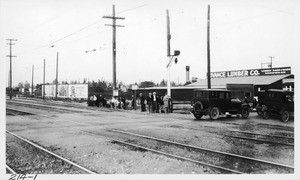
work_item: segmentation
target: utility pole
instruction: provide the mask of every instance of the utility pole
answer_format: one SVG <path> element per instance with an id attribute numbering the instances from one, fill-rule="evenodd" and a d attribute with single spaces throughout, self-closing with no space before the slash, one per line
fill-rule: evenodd
<path id="1" fill-rule="evenodd" d="M 44 64 L 43 77 L 43 81 L 42 94 L 43 100 L 45 97 L 45 67 L 46 63 L 44 58 Z"/>
<path id="2" fill-rule="evenodd" d="M 113 19 L 112 20 L 112 25 L 110 24 L 104 24 L 107 26 L 112 26 L 113 34 L 112 40 L 113 38 L 112 46 L 113 62 L 113 91 L 117 89 L 116 82 L 116 27 L 125 27 L 121 25 L 116 25 L 116 20 L 118 19 L 123 20 L 126 18 L 122 17 L 116 17 L 115 14 L 115 5 L 113 5 L 113 12 L 112 16 L 103 16 L 103 18 Z"/>
<path id="3" fill-rule="evenodd" d="M 33 95 L 33 91 L 34 85 L 33 86 L 34 74 L 34 65 L 32 65 L 32 78 L 31 91 L 31 95 Z"/>
<path id="4" fill-rule="evenodd" d="M 17 41 L 17 39 L 7 39 L 9 42 L 8 46 L 9 44 L 10 46 L 10 55 L 7 55 L 7 57 L 10 57 L 10 73 L 9 77 L 10 91 L 10 99 L 12 99 L 13 90 L 12 89 L 12 57 L 16 57 L 17 56 L 13 56 L 12 53 L 12 45 L 16 45 L 15 44 L 11 42 L 13 41 Z"/>
<path id="5" fill-rule="evenodd" d="M 170 43 L 171 38 L 170 29 L 170 21 L 169 12 L 170 11 L 166 10 L 167 29 L 167 57 L 169 62 L 171 58 L 171 54 L 170 52 L 171 48 Z M 170 76 L 170 65 L 167 70 L 168 75 L 167 88 L 167 94 L 170 98 L 171 96 L 171 91 Z"/>
<path id="6" fill-rule="evenodd" d="M 210 67 L 210 5 L 208 5 L 208 13 L 207 28 L 207 81 L 208 89 L 211 89 L 211 82 Z"/>
<path id="7" fill-rule="evenodd" d="M 167 16 L 167 57 L 170 57 L 170 48 L 171 50 L 170 43 L 171 38 L 170 29 L 170 21 L 169 12 L 170 11 L 166 10 Z"/>
<path id="8" fill-rule="evenodd" d="M 270 65 L 272 70 L 273 65 L 272 67 L 272 59 L 275 57 L 273 56 L 269 56 L 270 60 L 271 60 Z"/>
<path id="9" fill-rule="evenodd" d="M 59 54 L 57 51 L 57 56 L 56 69 L 56 80 L 55 84 L 56 82 L 55 95 L 55 100 L 57 100 L 58 88 L 58 58 Z"/>
<path id="10" fill-rule="evenodd" d="M 170 29 L 170 21 L 169 12 L 170 11 L 166 10 L 167 29 L 167 57 L 168 61 L 167 70 L 168 75 L 167 88 L 167 94 L 170 98 L 171 96 L 171 90 L 170 73 L 170 68 L 173 61 L 174 56 L 175 57 L 174 61 L 176 65 L 178 61 L 177 57 L 180 55 L 180 51 L 179 50 L 175 50 L 173 55 L 172 53 L 171 55 L 171 49 L 170 42 L 171 38 Z"/>

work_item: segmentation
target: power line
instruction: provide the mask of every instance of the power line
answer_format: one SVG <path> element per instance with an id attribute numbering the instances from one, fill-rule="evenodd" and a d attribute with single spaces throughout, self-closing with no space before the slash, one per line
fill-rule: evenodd
<path id="1" fill-rule="evenodd" d="M 55 43 L 59 42 L 67 38 L 84 30 L 94 25 L 103 20 L 104 19 L 100 19 L 96 21 L 74 32 L 63 37 L 52 42 L 38 47 L 24 52 L 19 53 L 19 54 L 23 54 L 34 51 L 44 48 L 49 47 Z M 115 14 L 119 14 L 133 10 L 146 6 L 146 5 L 147 4 L 135 7 L 119 12 L 118 12 Z M 83 39 L 81 38 L 80 38 L 78 39 Z M 74 41 L 76 41 L 75 39 Z"/>
<path id="2" fill-rule="evenodd" d="M 86 26 L 85 26 L 82 28 L 67 35 L 52 42 L 45 45 L 43 45 L 37 48 L 32 50 L 32 51 L 35 50 L 51 46 L 52 45 L 67 38 L 84 30 L 94 25 L 103 20 L 104 19 L 100 19 L 96 21 Z M 143 5 L 135 7 L 119 12 L 115 13 L 115 14 L 119 14 L 133 10 L 146 6 L 146 4 Z"/>

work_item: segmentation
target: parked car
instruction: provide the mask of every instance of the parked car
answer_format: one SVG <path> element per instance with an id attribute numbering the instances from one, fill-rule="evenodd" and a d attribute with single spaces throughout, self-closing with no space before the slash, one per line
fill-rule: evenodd
<path id="1" fill-rule="evenodd" d="M 267 119 L 272 115 L 278 115 L 280 116 L 282 121 L 284 122 L 288 122 L 290 118 L 294 116 L 294 92 L 285 90 L 284 90 L 271 89 L 264 92 L 260 92 L 258 98 L 258 104 L 257 108 L 256 108 L 259 115 L 263 115 L 261 116 L 265 119 Z"/>
<path id="2" fill-rule="evenodd" d="M 227 116 L 236 115 L 240 115 L 244 118 L 248 118 L 250 111 L 250 106 L 246 103 L 243 102 L 238 99 L 231 99 L 231 91 L 226 90 L 214 89 L 198 89 L 194 90 L 194 97 L 192 101 L 192 105 L 191 111 L 195 117 L 196 119 L 200 119 L 204 115 L 209 115 L 211 119 L 215 120 L 218 119 L 221 114 L 226 114 Z"/>

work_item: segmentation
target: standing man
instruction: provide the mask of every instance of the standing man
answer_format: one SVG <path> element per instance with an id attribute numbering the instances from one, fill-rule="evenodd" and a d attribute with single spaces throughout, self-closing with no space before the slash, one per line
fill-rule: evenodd
<path id="1" fill-rule="evenodd" d="M 156 113 L 158 112 L 158 95 L 157 97 L 156 92 L 153 92 L 153 103 L 152 101 L 153 112 Z"/>
<path id="2" fill-rule="evenodd" d="M 96 96 L 96 99 L 95 104 L 98 108 L 99 107 L 100 101 L 100 97 L 98 93 Z"/>
<path id="3" fill-rule="evenodd" d="M 149 113 L 152 111 L 152 106 L 153 98 L 151 93 L 150 92 L 146 99 L 147 101 Z"/>
<path id="4" fill-rule="evenodd" d="M 169 110 L 169 103 L 170 97 L 166 92 L 164 98 L 163 96 L 163 100 L 164 104 L 163 102 L 165 111 L 167 113 L 171 112 Z"/>
<path id="5" fill-rule="evenodd" d="M 145 106 L 145 97 L 142 93 L 138 94 L 140 95 L 140 99 L 141 109 L 142 112 L 146 111 Z"/>

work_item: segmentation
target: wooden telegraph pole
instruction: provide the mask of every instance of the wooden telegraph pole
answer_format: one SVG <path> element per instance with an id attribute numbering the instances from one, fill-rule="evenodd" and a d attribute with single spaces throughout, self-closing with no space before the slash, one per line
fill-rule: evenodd
<path id="1" fill-rule="evenodd" d="M 170 11 L 166 10 L 166 14 L 167 28 L 167 58 L 169 63 L 171 60 L 171 52 L 170 54 L 171 49 L 170 40 L 171 40 L 170 27 L 170 19 L 169 12 Z M 171 66 L 167 67 L 168 78 L 167 85 L 167 92 L 168 96 L 172 97 L 171 96 L 171 91 L 170 76 L 170 67 Z"/>
<path id="2" fill-rule="evenodd" d="M 46 63 L 44 58 L 44 64 L 43 77 L 43 84 L 42 91 L 43 89 L 42 96 L 44 100 L 45 98 L 45 67 Z"/>
<path id="3" fill-rule="evenodd" d="M 9 77 L 10 93 L 10 99 L 12 99 L 13 90 L 12 87 L 12 57 L 16 57 L 17 56 L 13 56 L 12 53 L 12 45 L 16 45 L 11 42 L 13 41 L 17 41 L 17 39 L 7 39 L 9 42 L 8 46 L 9 44 L 10 46 L 10 55 L 6 56 L 10 58 L 10 69 L 9 73 L 10 71 Z"/>
<path id="4" fill-rule="evenodd" d="M 57 56 L 56 69 L 56 82 L 55 95 L 55 100 L 57 100 L 58 88 L 58 58 L 59 54 L 57 51 Z"/>
<path id="5" fill-rule="evenodd" d="M 207 81 L 208 89 L 211 89 L 211 82 L 210 67 L 210 5 L 208 5 L 208 13 L 207 28 Z"/>
<path id="6" fill-rule="evenodd" d="M 116 27 L 125 27 L 121 25 L 116 25 L 116 20 L 118 19 L 123 20 L 126 18 L 122 17 L 116 17 L 115 14 L 115 5 L 113 5 L 113 12 L 112 16 L 103 16 L 103 18 L 107 18 L 112 19 L 112 23 L 114 24 L 110 25 L 112 24 L 104 24 L 107 26 L 112 26 L 113 32 L 113 38 L 112 36 L 113 40 L 112 45 L 113 61 L 113 91 L 117 89 L 116 80 Z"/>
<path id="7" fill-rule="evenodd" d="M 32 65 L 32 78 L 31 91 L 31 95 L 33 95 L 33 91 L 34 85 L 33 86 L 34 81 L 33 83 L 34 77 L 34 65 Z"/>

